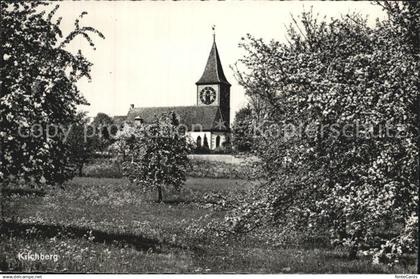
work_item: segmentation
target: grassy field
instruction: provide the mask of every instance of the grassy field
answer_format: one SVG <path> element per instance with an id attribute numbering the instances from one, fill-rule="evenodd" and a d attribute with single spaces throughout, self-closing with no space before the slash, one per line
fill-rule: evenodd
<path id="1" fill-rule="evenodd" d="M 164 193 L 165 203 L 156 203 L 154 193 L 144 193 L 124 179 L 86 178 L 76 178 L 66 184 L 63 189 L 48 190 L 44 196 L 35 195 L 15 196 L 10 199 L 7 209 L 7 223 L 2 229 L 0 237 L 0 270 L 4 272 L 73 272 L 126 273 L 215 273 L 238 272 L 267 273 L 346 273 L 350 272 L 371 273 L 415 273 L 414 261 L 409 261 L 393 268 L 383 265 L 371 265 L 370 259 L 347 260 L 344 251 L 335 250 L 316 243 L 306 247 L 285 248 L 272 246 L 262 237 L 256 234 L 226 239 L 206 239 L 191 228 L 206 224 L 210 220 L 222 220 L 227 212 L 222 207 L 218 207 L 210 200 L 205 198 L 208 193 L 227 195 L 249 190 L 253 186 L 246 180 L 194 178 L 188 179 L 182 192 L 168 191 Z M 18 259 L 18 254 L 26 252 L 58 255 L 58 261 L 23 261 Z"/>

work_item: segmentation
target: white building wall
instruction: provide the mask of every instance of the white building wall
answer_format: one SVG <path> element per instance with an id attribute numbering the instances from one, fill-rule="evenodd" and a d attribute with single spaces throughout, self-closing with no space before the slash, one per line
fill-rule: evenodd
<path id="1" fill-rule="evenodd" d="M 191 141 L 195 144 L 197 143 L 197 139 L 199 135 L 201 138 L 201 144 L 203 147 L 204 141 L 204 135 L 205 137 L 206 135 L 210 150 L 211 149 L 215 149 L 212 147 L 211 132 L 188 132 L 188 136 L 189 136 Z"/>
<path id="2" fill-rule="evenodd" d="M 212 136 L 212 143 L 213 149 L 215 149 L 218 147 L 216 146 L 217 136 L 221 137 L 220 138 L 219 145 L 219 147 L 222 147 L 223 142 L 225 141 L 225 137 L 224 133 L 213 133 Z"/>
<path id="3" fill-rule="evenodd" d="M 204 140 L 204 136 L 206 136 L 208 141 L 209 147 L 212 151 L 216 149 L 216 144 L 217 136 L 221 137 L 220 138 L 220 142 L 219 147 L 223 147 L 223 143 L 226 142 L 227 136 L 229 136 L 230 135 L 223 132 L 205 132 L 201 131 L 203 132 L 188 132 L 188 135 L 191 143 L 196 144 L 198 136 L 202 137 L 201 138 L 201 143 L 203 147 Z"/>

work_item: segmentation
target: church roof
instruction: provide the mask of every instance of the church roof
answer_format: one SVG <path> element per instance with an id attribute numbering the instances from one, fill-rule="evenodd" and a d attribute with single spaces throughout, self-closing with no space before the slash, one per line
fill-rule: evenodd
<path id="1" fill-rule="evenodd" d="M 193 127 L 195 131 L 199 131 L 200 129 L 198 125 L 201 125 L 203 131 L 216 130 L 215 126 L 222 116 L 218 107 L 210 106 L 175 106 L 173 107 L 139 107 L 130 109 L 127 116 L 127 121 L 133 122 L 137 117 L 143 120 L 145 124 L 152 123 L 155 119 L 155 117 L 168 112 L 175 112 L 179 117 L 180 124 L 184 124 L 190 131 Z"/>
<path id="2" fill-rule="evenodd" d="M 206 64 L 205 69 L 201 77 L 196 83 L 198 85 L 202 84 L 223 83 L 229 85 L 230 85 L 225 76 L 223 70 L 219 54 L 217 49 L 216 42 L 214 41 Z"/>

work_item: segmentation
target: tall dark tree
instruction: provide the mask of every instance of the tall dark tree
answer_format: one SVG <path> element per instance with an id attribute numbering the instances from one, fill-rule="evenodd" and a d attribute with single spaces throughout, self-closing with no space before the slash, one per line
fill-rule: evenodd
<path id="1" fill-rule="evenodd" d="M 203 144 L 203 150 L 207 152 L 208 150 L 209 152 L 209 145 L 208 140 L 206 134 L 204 135 Z"/>

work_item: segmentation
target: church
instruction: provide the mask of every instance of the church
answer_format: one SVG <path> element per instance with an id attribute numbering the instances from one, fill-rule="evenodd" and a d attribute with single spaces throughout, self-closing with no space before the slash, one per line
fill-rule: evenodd
<path id="1" fill-rule="evenodd" d="M 142 123 L 146 124 L 150 123 L 158 116 L 166 112 L 174 112 L 183 126 L 187 128 L 187 134 L 195 143 L 197 147 L 207 147 L 211 150 L 222 150 L 227 143 L 230 142 L 230 89 L 231 85 L 226 78 L 222 66 L 215 39 L 215 35 L 213 33 L 213 42 L 207 62 L 201 77 L 196 83 L 196 104 L 192 106 L 152 107 L 135 107 L 134 103 L 130 107 L 127 116 L 118 116 L 114 117 L 115 122 Z"/>

